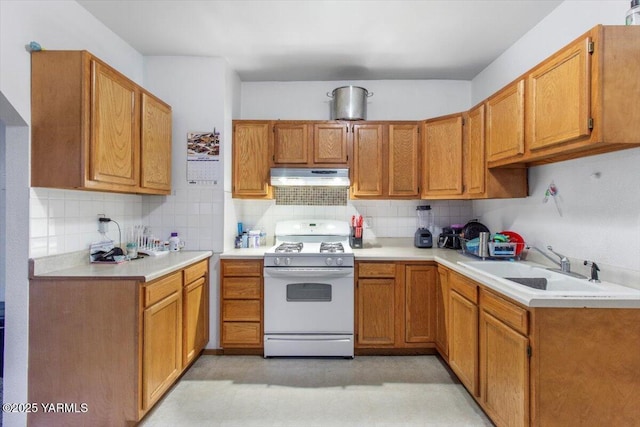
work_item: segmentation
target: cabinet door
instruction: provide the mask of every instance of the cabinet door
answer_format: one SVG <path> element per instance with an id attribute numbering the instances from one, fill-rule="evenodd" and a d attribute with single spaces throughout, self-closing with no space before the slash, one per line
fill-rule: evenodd
<path id="1" fill-rule="evenodd" d="M 209 299 L 208 294 L 208 284 L 205 277 L 202 277 L 186 286 L 183 291 L 184 304 L 183 343 L 183 367 L 186 367 L 197 355 L 202 350 L 209 340 L 209 332 L 208 303 Z"/>
<path id="2" fill-rule="evenodd" d="M 139 94 L 137 86 L 132 82 L 123 78 L 113 70 L 95 61 L 92 61 L 93 84 L 91 94 L 91 121 L 90 166 L 89 179 L 96 182 L 107 184 L 99 188 L 109 189 L 108 184 L 128 185 L 133 187 L 138 186 L 139 178 L 139 103 L 138 98 Z"/>
<path id="3" fill-rule="evenodd" d="M 354 156 L 352 192 L 352 197 L 381 197 L 384 195 L 383 170 L 384 147 L 383 146 L 383 125 L 354 125 L 353 130 L 353 140 Z"/>
<path id="4" fill-rule="evenodd" d="M 478 309 L 477 305 L 467 299 L 454 290 L 450 288 L 449 301 L 449 362 L 450 366 L 462 382 L 471 393 L 476 396 L 478 395 L 477 379 L 478 375 Z"/>
<path id="5" fill-rule="evenodd" d="M 273 163 L 277 165 L 280 164 L 307 164 L 309 160 L 308 152 L 309 142 L 309 126 L 304 124 L 278 123 L 274 125 L 274 148 Z"/>
<path id="6" fill-rule="evenodd" d="M 172 128 L 172 116 L 170 107 L 146 93 L 142 93 L 141 151 L 141 187 L 152 190 L 160 194 L 169 194 L 171 187 Z"/>
<path id="7" fill-rule="evenodd" d="M 397 125 L 391 124 L 389 127 L 389 137 L 388 144 L 389 154 L 388 161 L 389 173 L 388 171 L 389 182 L 388 195 L 394 197 L 419 197 L 419 124 Z"/>
<path id="8" fill-rule="evenodd" d="M 469 111 L 465 127 L 466 142 L 465 146 L 464 161 L 465 175 L 464 179 L 465 183 L 465 193 L 470 196 L 482 196 L 485 192 L 485 173 L 486 169 L 485 152 L 485 108 L 483 103 L 477 107 Z"/>
<path id="9" fill-rule="evenodd" d="M 527 79 L 527 121 L 528 125 L 527 146 L 529 150 L 538 150 L 590 135 L 589 121 L 590 115 L 591 61 L 590 48 L 591 38 L 587 37 L 568 46 L 550 58 L 528 75 Z"/>
<path id="10" fill-rule="evenodd" d="M 487 154 L 489 162 L 510 159 L 516 160 L 524 154 L 524 80 L 520 80 L 504 88 L 486 101 L 487 142 Z"/>
<path id="11" fill-rule="evenodd" d="M 422 194 L 423 198 L 461 195 L 463 191 L 463 165 L 462 161 L 463 149 L 462 115 L 460 114 L 425 122 L 424 126 L 423 167 L 423 183 Z"/>
<path id="12" fill-rule="evenodd" d="M 393 346 L 395 342 L 395 279 L 359 279 L 357 289 L 358 319 L 358 330 L 357 345 Z"/>
<path id="13" fill-rule="evenodd" d="M 480 338 L 480 391 L 483 407 L 497 425 L 502 426 L 529 426 L 529 358 L 527 354 L 528 344 L 528 338 L 524 337 L 490 314 L 483 310 L 480 314 L 479 334 Z"/>
<path id="14" fill-rule="evenodd" d="M 313 133 L 313 163 L 321 165 L 324 164 L 335 164 L 348 166 L 348 142 L 347 137 L 348 125 L 344 123 L 324 123 L 322 124 L 314 124 Z"/>
<path id="15" fill-rule="evenodd" d="M 159 302 L 145 309 L 143 313 L 142 391 L 142 406 L 144 410 L 152 406 L 163 394 L 180 374 L 182 367 L 182 292 L 176 291 Z"/>
<path id="16" fill-rule="evenodd" d="M 234 123 L 233 151 L 233 197 L 270 198 L 269 173 L 269 159 L 270 125 L 267 121 L 260 123 Z"/>
<path id="17" fill-rule="evenodd" d="M 449 303 L 449 296 L 448 273 L 446 269 L 438 267 L 438 279 L 436 291 L 436 344 L 441 354 L 447 358 L 449 353 L 448 344 L 449 327 L 448 325 Z"/>
<path id="18" fill-rule="evenodd" d="M 435 322 L 436 276 L 436 267 L 430 266 L 418 266 L 407 265 L 405 271 L 405 342 L 410 343 L 429 343 L 435 341 L 436 320 Z"/>

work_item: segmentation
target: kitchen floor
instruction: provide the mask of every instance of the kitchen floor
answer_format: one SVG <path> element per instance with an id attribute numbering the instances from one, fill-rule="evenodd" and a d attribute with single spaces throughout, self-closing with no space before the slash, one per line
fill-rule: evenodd
<path id="1" fill-rule="evenodd" d="M 202 356 L 198 360 L 143 421 L 139 426 L 240 426 L 292 426 L 300 427 L 329 426 L 333 427 L 348 426 L 493 426 L 491 422 L 454 376 L 437 356 L 358 356 L 354 359 L 322 359 L 286 358 L 264 359 L 258 356 Z"/>

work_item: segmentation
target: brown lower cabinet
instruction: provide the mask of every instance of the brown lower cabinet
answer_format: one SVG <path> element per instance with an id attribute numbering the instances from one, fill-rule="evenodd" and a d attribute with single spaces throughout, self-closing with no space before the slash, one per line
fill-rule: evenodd
<path id="1" fill-rule="evenodd" d="M 28 393 L 29 402 L 62 402 L 74 409 L 70 412 L 33 412 L 28 414 L 28 425 L 33 426 L 101 425 L 134 425 L 149 411 L 204 348 L 209 339 L 209 260 L 205 259 L 150 282 L 143 282 L 133 279 L 93 279 L 66 277 L 53 278 L 35 277 L 30 280 L 29 354 Z"/>
<path id="2" fill-rule="evenodd" d="M 356 349 L 435 349 L 436 317 L 435 313 L 436 299 L 436 267 L 434 263 L 426 262 L 409 263 L 405 262 L 356 262 Z"/>
<path id="3" fill-rule="evenodd" d="M 640 340 L 640 309 L 582 308 L 529 308 L 502 296 L 467 277 L 439 265 L 440 288 L 446 297 L 438 299 L 437 317 L 446 324 L 438 328 L 438 348 L 443 355 L 446 349 L 450 367 L 497 426 L 568 426 L 637 425 L 640 414 L 637 398 L 640 392 L 640 355 L 637 344 Z"/>
<path id="4" fill-rule="evenodd" d="M 261 258 L 256 260 L 221 260 L 220 303 L 221 347 L 226 351 L 231 349 L 235 352 L 247 352 L 252 353 L 263 349 L 263 262 Z"/>

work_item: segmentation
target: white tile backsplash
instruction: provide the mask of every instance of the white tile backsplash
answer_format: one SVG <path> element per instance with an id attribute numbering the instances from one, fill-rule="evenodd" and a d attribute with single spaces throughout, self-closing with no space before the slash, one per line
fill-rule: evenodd
<path id="1" fill-rule="evenodd" d="M 306 206 L 298 205 L 290 206 L 276 205 L 274 201 L 265 201 L 233 199 L 234 208 L 239 222 L 243 222 L 245 228 L 257 228 L 266 231 L 271 242 L 276 221 L 296 219 L 328 219 L 349 221 L 351 215 L 361 215 L 366 218 L 370 218 L 369 227 L 365 229 L 364 239 L 373 239 L 377 237 L 413 237 L 417 225 L 416 206 L 430 204 L 434 212 L 434 223 L 437 228 L 460 222 L 465 223 L 472 218 L 472 206 L 470 201 L 459 201 L 373 200 L 357 201 L 349 200 L 347 206 Z"/>
<path id="2" fill-rule="evenodd" d="M 217 187 L 174 189 L 174 194 L 167 196 L 147 196 L 36 188 L 31 188 L 30 211 L 30 257 L 39 257 L 89 249 L 90 243 L 101 239 L 98 229 L 98 214 L 104 214 L 120 224 L 123 240 L 128 228 L 134 225 L 149 225 L 157 238 L 167 239 L 174 230 L 184 242 L 186 249 L 222 251 L 224 243 L 232 246 L 233 242 L 223 242 L 225 202 L 224 193 Z M 267 232 L 269 245 L 272 241 L 276 222 L 287 219 L 331 219 L 348 221 L 352 215 L 362 215 L 367 218 L 368 227 L 364 233 L 365 240 L 379 237 L 413 237 L 417 224 L 415 212 L 416 205 L 429 204 L 433 207 L 435 227 L 447 226 L 453 223 L 465 223 L 472 218 L 472 207 L 469 201 L 366 200 L 362 201 L 349 200 L 347 206 L 335 206 L 277 205 L 272 201 L 231 199 L 236 218 L 244 223 L 245 228 L 258 228 Z M 120 238 L 117 226 L 113 222 L 108 225 L 107 236 L 117 242 Z"/>
<path id="3" fill-rule="evenodd" d="M 88 250 L 91 243 L 102 239 L 98 230 L 98 214 L 103 214 L 120 224 L 123 233 L 126 227 L 142 222 L 142 196 L 122 194 L 40 188 L 30 188 L 30 257 L 40 257 L 82 250 Z M 107 236 L 117 242 L 120 238 L 117 225 L 113 223 L 109 223 Z"/>
<path id="4" fill-rule="evenodd" d="M 173 194 L 159 199 L 155 196 L 143 196 L 142 223 L 151 225 L 153 234 L 163 239 L 168 239 L 171 232 L 177 232 L 179 237 L 185 244 L 185 250 L 211 250 L 215 252 L 222 252 L 222 236 L 224 204 L 223 192 L 219 186 L 199 186 L 195 188 L 174 188 Z"/>

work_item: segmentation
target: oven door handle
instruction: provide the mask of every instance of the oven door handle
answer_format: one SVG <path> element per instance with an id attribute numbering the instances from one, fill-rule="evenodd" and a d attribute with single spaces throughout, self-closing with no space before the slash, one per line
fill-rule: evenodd
<path id="1" fill-rule="evenodd" d="M 325 278 L 334 277 L 346 277 L 353 276 L 353 268 L 341 268 L 337 269 L 333 268 L 264 268 L 264 277 L 321 277 Z"/>

